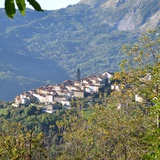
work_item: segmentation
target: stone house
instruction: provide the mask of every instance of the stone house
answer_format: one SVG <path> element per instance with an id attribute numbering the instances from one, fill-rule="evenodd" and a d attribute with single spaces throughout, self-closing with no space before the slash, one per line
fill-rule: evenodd
<path id="1" fill-rule="evenodd" d="M 66 86 L 71 86 L 75 83 L 74 82 L 70 80 L 67 80 L 63 82 L 63 85 Z"/>
<path id="2" fill-rule="evenodd" d="M 71 106 L 71 102 L 68 100 L 63 100 L 65 101 L 61 101 L 62 106 Z"/>
<path id="3" fill-rule="evenodd" d="M 43 94 L 47 95 L 49 93 L 47 89 L 48 88 L 42 87 L 40 88 L 38 88 L 37 91 L 39 94 Z"/>
<path id="4" fill-rule="evenodd" d="M 138 102 L 142 103 L 143 102 L 143 98 L 140 96 L 136 94 L 135 95 L 135 101 Z"/>
<path id="5" fill-rule="evenodd" d="M 61 96 L 57 95 L 55 96 L 54 97 L 54 101 L 57 102 L 66 101 L 67 99 L 67 97 L 65 96 Z"/>
<path id="6" fill-rule="evenodd" d="M 74 90 L 73 92 L 73 96 L 79 98 L 84 98 L 84 91 L 80 90 Z"/>
<path id="7" fill-rule="evenodd" d="M 74 81 L 74 86 L 79 87 L 83 84 L 79 81 Z"/>

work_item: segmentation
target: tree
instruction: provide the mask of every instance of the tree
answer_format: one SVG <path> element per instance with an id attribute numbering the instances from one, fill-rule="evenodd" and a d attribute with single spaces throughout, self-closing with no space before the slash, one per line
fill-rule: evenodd
<path id="1" fill-rule="evenodd" d="M 115 159 L 119 160 L 136 159 L 142 158 L 145 150 L 146 143 L 142 141 L 142 137 L 146 134 L 146 129 L 143 127 L 148 125 L 147 117 L 143 115 L 137 110 L 132 110 L 129 115 L 122 111 L 120 113 L 115 107 L 111 106 L 107 108 L 102 106 L 96 105 L 91 116 L 87 120 L 84 116 L 82 111 L 79 115 L 69 113 L 64 117 L 63 121 L 57 123 L 63 136 L 63 148 L 59 157 L 59 159 L 84 159 L 88 160 L 100 159 L 104 160 L 107 159 Z"/>
<path id="2" fill-rule="evenodd" d="M 47 153 L 45 148 L 43 139 L 44 137 L 43 133 L 37 133 L 39 134 L 34 133 L 35 127 L 34 127 L 30 130 L 23 130 L 21 124 L 19 123 L 15 123 L 7 121 L 4 123 L 3 123 L 0 129 L 0 150 L 1 156 L 0 154 L 0 159 L 5 160 L 5 159 L 18 160 L 20 159 L 29 160 L 47 159 Z"/>
<path id="3" fill-rule="evenodd" d="M 68 113 L 63 120 L 57 124 L 63 137 L 64 147 L 60 156 L 59 159 L 101 159 L 103 160 L 108 159 L 127 160 L 148 159 L 160 159 L 159 142 L 160 131 L 156 124 L 159 126 L 159 118 L 155 125 L 155 116 L 159 117 L 160 109 L 160 99 L 159 95 L 160 76 L 159 71 L 160 67 L 159 58 L 160 41 L 159 34 L 159 29 L 150 31 L 143 36 L 140 41 L 133 45 L 128 45 L 123 47 L 123 51 L 127 53 L 129 56 L 128 60 L 124 60 L 121 65 L 122 67 L 122 72 L 115 73 L 114 80 L 116 84 L 119 88 L 111 92 L 111 95 L 107 97 L 107 104 L 95 105 L 92 115 L 86 119 L 83 112 L 78 115 Z M 141 101 L 135 100 L 135 95 L 141 96 Z"/>
<path id="4" fill-rule="evenodd" d="M 16 2 L 13 0 L 5 0 L 5 9 L 6 13 L 9 18 L 13 18 L 16 12 L 15 6 L 15 2 L 16 4 L 18 8 L 18 9 L 22 15 L 25 15 L 26 5 L 26 0 L 16 0 Z M 28 1 L 30 5 L 37 11 L 43 11 L 41 8 L 41 7 L 37 1 L 33 0 L 27 0 L 27 3 Z"/>
<path id="5" fill-rule="evenodd" d="M 144 159 L 160 159 L 160 155 L 159 148 L 160 144 L 158 139 L 160 135 L 160 120 L 159 122 L 160 116 L 160 59 L 160 28 L 150 30 L 143 35 L 139 41 L 133 45 L 126 45 L 122 48 L 125 53 L 129 56 L 128 60 L 124 60 L 121 65 L 122 69 L 122 72 L 116 73 L 115 77 L 120 81 L 119 86 L 121 87 L 120 91 L 116 91 L 113 95 L 121 97 L 121 101 L 120 98 L 118 103 L 120 103 L 122 107 L 128 110 L 128 107 L 135 106 L 141 109 L 145 115 L 148 115 L 148 120 L 150 117 L 150 123 L 147 128 L 146 136 L 143 137 L 147 147 L 146 150 L 146 154 L 144 154 Z M 122 98 L 126 95 L 127 92 L 128 96 L 126 98 Z M 130 96 L 130 101 L 129 99 Z"/>

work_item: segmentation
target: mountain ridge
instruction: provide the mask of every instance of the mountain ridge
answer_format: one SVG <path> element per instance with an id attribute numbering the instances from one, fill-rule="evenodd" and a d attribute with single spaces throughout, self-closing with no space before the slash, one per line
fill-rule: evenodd
<path id="1" fill-rule="evenodd" d="M 93 7 L 80 2 L 76 5 L 71 5 L 66 8 L 52 11 L 46 11 L 43 13 L 36 12 L 27 8 L 26 17 L 22 17 L 18 12 L 13 20 L 8 19 L 5 14 L 4 10 L 0 9 L 0 15 L 1 19 L 0 26 L 0 57 L 1 55 L 0 64 L 0 87 L 2 91 L 0 94 L 0 99 L 11 100 L 17 94 L 21 93 L 23 89 L 28 90 L 43 84 L 50 83 L 60 83 L 66 79 L 75 79 L 77 67 L 81 69 L 83 77 L 87 75 L 109 71 L 113 72 L 119 70 L 118 66 L 121 60 L 125 58 L 125 56 L 121 51 L 121 45 L 128 43 L 134 43 L 140 34 L 140 32 L 145 30 L 154 21 L 155 25 L 159 24 L 159 18 L 155 23 L 154 19 L 159 16 L 159 10 L 157 13 L 157 7 L 159 4 L 155 7 L 151 8 L 152 15 L 156 17 L 149 16 L 143 19 L 151 20 L 146 23 L 140 22 L 136 22 L 142 24 L 137 27 L 132 28 L 121 25 L 122 21 L 128 12 L 128 8 L 124 10 L 125 6 L 117 10 L 105 9 L 104 3 L 99 6 Z M 11 87 L 13 91 L 9 91 Z M 108 1 L 100 1 L 104 2 Z"/>
<path id="2" fill-rule="evenodd" d="M 118 25 L 118 29 L 121 30 L 133 30 L 137 29 L 143 31 L 147 28 L 155 28 L 158 24 L 159 26 L 160 16 L 157 15 L 160 15 L 160 4 L 158 1 L 148 0 L 135 0 L 133 4 L 133 1 L 131 0 L 99 0 L 82 0 L 78 3 L 85 4 L 86 4 L 92 7 L 106 9 L 104 10 L 108 10 L 112 9 L 113 13 L 117 14 L 117 12 L 121 12 L 121 10 L 125 9 L 126 11 L 127 12 L 123 15 L 122 16 L 120 21 Z M 141 13 L 141 11 L 144 12 L 145 8 L 146 6 L 146 13 Z M 153 7 L 154 8 L 154 12 L 152 9 L 149 8 Z M 140 20 L 142 19 L 143 21 Z M 128 6 L 128 10 L 127 8 Z"/>

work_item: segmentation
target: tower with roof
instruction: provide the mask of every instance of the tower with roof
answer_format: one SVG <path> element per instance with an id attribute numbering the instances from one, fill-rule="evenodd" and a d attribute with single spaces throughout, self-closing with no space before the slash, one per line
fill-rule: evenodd
<path id="1" fill-rule="evenodd" d="M 81 77 L 80 79 L 80 73 L 81 75 L 80 70 L 78 67 L 77 74 L 77 81 L 80 81 Z"/>

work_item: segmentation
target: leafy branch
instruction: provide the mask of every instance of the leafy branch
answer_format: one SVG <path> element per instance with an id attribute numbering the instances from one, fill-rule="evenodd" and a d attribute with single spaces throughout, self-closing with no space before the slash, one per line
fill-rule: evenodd
<path id="1" fill-rule="evenodd" d="M 26 5 L 26 4 L 25 0 L 5 0 L 5 5 L 4 3 L 5 7 L 5 11 L 7 15 L 9 18 L 13 18 L 16 12 L 16 9 L 15 4 L 17 5 L 18 9 L 22 15 L 25 15 Z M 37 1 L 33 0 L 27 0 L 27 1 L 36 11 L 40 11 L 44 12 L 43 11 L 40 5 Z"/>

